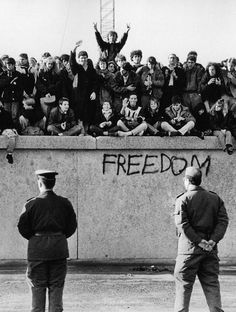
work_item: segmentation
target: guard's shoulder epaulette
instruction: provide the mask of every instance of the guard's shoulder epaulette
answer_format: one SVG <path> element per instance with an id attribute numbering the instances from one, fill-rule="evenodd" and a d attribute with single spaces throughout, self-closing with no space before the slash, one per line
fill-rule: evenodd
<path id="1" fill-rule="evenodd" d="M 209 191 L 209 192 L 214 194 L 217 195 L 217 193 L 213 191 Z"/>
<path id="2" fill-rule="evenodd" d="M 36 197 L 32 197 L 28 199 L 27 199 L 26 203 L 30 202 L 31 200 L 36 199 Z"/>
<path id="3" fill-rule="evenodd" d="M 186 192 L 183 192 L 178 195 L 177 196 L 176 198 L 178 198 L 184 194 Z"/>

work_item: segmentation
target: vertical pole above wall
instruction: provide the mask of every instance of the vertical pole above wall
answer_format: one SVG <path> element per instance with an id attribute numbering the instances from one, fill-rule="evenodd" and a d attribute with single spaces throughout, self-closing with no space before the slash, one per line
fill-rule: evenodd
<path id="1" fill-rule="evenodd" d="M 115 28 L 115 0 L 100 0 L 100 32 L 103 39 L 106 39 L 108 31 L 116 29 Z"/>

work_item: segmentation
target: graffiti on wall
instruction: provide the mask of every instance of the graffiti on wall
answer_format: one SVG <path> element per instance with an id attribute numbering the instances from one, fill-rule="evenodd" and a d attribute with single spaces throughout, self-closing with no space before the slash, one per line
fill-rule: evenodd
<path id="1" fill-rule="evenodd" d="M 102 168 L 103 174 L 110 173 L 112 169 L 116 175 L 124 174 L 128 176 L 133 175 L 139 175 L 152 174 L 163 173 L 169 171 L 175 176 L 179 175 L 185 170 L 187 166 L 195 166 L 201 169 L 205 168 L 205 175 L 207 176 L 209 172 L 211 163 L 211 159 L 209 155 L 204 159 L 199 159 L 197 155 L 192 155 L 189 160 L 185 157 L 175 156 L 176 155 L 170 156 L 164 153 L 161 153 L 157 155 L 141 154 L 130 154 L 126 155 L 120 153 L 116 154 L 103 154 Z"/>

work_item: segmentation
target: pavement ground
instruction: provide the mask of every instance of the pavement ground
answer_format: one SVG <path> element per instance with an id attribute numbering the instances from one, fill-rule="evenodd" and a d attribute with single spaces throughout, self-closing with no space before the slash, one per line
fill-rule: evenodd
<path id="1" fill-rule="evenodd" d="M 173 311 L 175 288 L 173 274 L 173 267 L 169 267 L 129 265 L 124 266 L 120 265 L 69 265 L 64 292 L 64 311 L 67 312 L 160 312 L 169 312 Z M 30 311 L 31 297 L 30 291 L 25 280 L 25 265 L 15 266 L 0 266 L 0 312 L 23 312 Z M 226 268 L 221 268 L 220 281 L 223 306 L 225 312 L 236 312 L 236 267 L 228 267 Z M 190 312 L 204 312 L 208 311 L 206 302 L 198 279 L 195 284 L 191 300 Z"/>

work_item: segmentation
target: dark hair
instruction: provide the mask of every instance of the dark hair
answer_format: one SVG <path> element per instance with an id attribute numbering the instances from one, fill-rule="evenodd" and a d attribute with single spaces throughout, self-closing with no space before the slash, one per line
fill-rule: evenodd
<path id="1" fill-rule="evenodd" d="M 84 56 L 88 57 L 88 53 L 85 51 L 81 51 L 78 53 L 78 57 Z"/>
<path id="2" fill-rule="evenodd" d="M 131 50 L 130 56 L 131 62 L 133 58 L 136 54 L 136 56 L 140 56 L 142 59 L 142 51 L 140 50 L 133 50 L 132 52 Z"/>
<path id="3" fill-rule="evenodd" d="M 116 41 L 118 37 L 117 32 L 113 31 L 109 31 L 107 35 L 107 40 L 110 35 L 116 36 L 115 37 L 115 41 Z"/>
<path id="4" fill-rule="evenodd" d="M 56 180 L 56 178 L 51 179 L 47 179 L 43 177 L 40 177 L 41 182 L 43 183 L 46 189 L 51 189 L 55 186 Z"/>
<path id="5" fill-rule="evenodd" d="M 195 62 L 196 64 L 196 56 L 191 55 L 187 57 L 187 61 L 190 61 L 188 60 Z"/>
<path id="6" fill-rule="evenodd" d="M 44 52 L 42 56 L 43 58 L 47 58 L 51 56 L 52 55 L 48 52 Z"/>
<path id="7" fill-rule="evenodd" d="M 70 56 L 67 54 L 62 54 L 60 58 L 61 61 L 67 61 L 68 63 Z"/>
<path id="8" fill-rule="evenodd" d="M 150 62 L 152 64 L 156 65 L 157 63 L 156 58 L 154 56 L 150 56 L 149 58 L 148 56 L 147 63 Z"/>
<path id="9" fill-rule="evenodd" d="M 99 70 L 100 70 L 100 68 L 99 63 L 102 62 L 106 63 L 106 67 L 108 67 L 108 62 L 106 58 L 104 57 L 100 57 L 98 60 L 97 64 L 96 65 L 96 69 Z"/>
<path id="10" fill-rule="evenodd" d="M 191 176 L 185 176 L 185 178 L 187 178 L 192 185 L 194 185 L 199 186 L 201 183 L 202 179 L 202 175 L 200 174 L 201 175 L 197 175 L 193 177 Z"/>
<path id="11" fill-rule="evenodd" d="M 191 55 L 192 56 L 196 56 L 197 58 L 197 54 L 198 55 L 196 51 L 190 51 L 187 56 L 187 57 Z"/>
<path id="12" fill-rule="evenodd" d="M 212 62 L 208 63 L 208 64 L 206 68 L 206 71 L 209 75 L 209 67 L 213 66 L 215 68 L 216 74 L 217 77 L 221 77 L 222 75 L 221 76 L 221 71 L 220 67 L 217 63 L 213 62 Z"/>
<path id="13" fill-rule="evenodd" d="M 132 65 L 128 62 L 124 62 L 122 66 L 122 70 L 123 69 L 129 72 L 133 70 L 133 69 Z"/>
<path id="14" fill-rule="evenodd" d="M 18 56 L 20 57 L 28 60 L 28 56 L 27 53 L 22 53 Z"/>
<path id="15" fill-rule="evenodd" d="M 183 104 L 182 103 L 182 100 L 180 96 L 178 95 L 176 95 L 172 97 L 171 100 L 172 104 L 179 103 Z"/>
<path id="16" fill-rule="evenodd" d="M 9 57 L 7 61 L 8 65 L 9 64 L 15 65 L 16 63 L 14 58 L 10 57 Z"/>
<path id="17" fill-rule="evenodd" d="M 69 102 L 69 99 L 67 97 L 63 97 L 59 99 L 58 104 L 59 105 L 60 105 L 65 101 Z"/>

